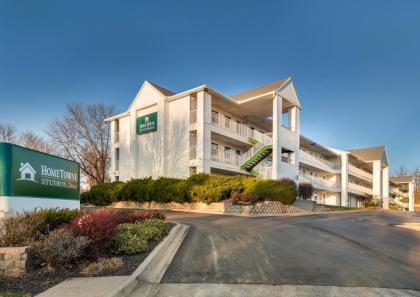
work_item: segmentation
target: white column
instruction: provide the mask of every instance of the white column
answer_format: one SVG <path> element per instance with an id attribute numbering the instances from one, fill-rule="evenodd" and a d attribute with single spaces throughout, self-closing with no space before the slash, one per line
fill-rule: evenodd
<path id="1" fill-rule="evenodd" d="M 203 91 L 197 93 L 197 158 L 198 162 L 197 167 L 197 172 L 210 173 L 211 151 L 211 95 Z"/>
<path id="2" fill-rule="evenodd" d="M 389 166 L 382 168 L 382 188 L 383 204 L 383 208 L 385 209 L 389 209 Z"/>
<path id="3" fill-rule="evenodd" d="M 138 140 L 137 142 L 138 136 L 136 132 L 137 111 L 131 109 L 130 114 L 130 132 L 129 130 L 130 136 L 130 163 L 129 174 L 127 174 L 128 179 L 133 178 L 138 178 L 137 171 L 138 156 L 139 152 L 138 147 Z"/>
<path id="4" fill-rule="evenodd" d="M 272 119 L 273 127 L 273 140 L 272 163 L 273 167 L 272 168 L 273 172 L 272 173 L 272 178 L 275 180 L 280 178 L 281 157 L 282 149 L 280 135 L 280 130 L 282 126 L 282 98 L 276 94 L 273 100 L 273 115 Z"/>
<path id="5" fill-rule="evenodd" d="M 341 206 L 349 206 L 348 203 L 348 154 L 346 153 L 341 153 L 341 174 L 340 178 L 341 188 Z"/>
<path id="6" fill-rule="evenodd" d="M 373 197 L 374 199 L 378 199 L 382 201 L 382 174 L 381 161 L 379 160 L 373 162 Z"/>
<path id="7" fill-rule="evenodd" d="M 415 199 L 414 194 L 414 182 L 410 182 L 409 185 L 409 190 L 408 188 L 409 192 L 408 191 L 409 198 L 409 211 L 414 212 L 415 210 L 414 203 L 415 205 L 414 197 Z"/>
<path id="8" fill-rule="evenodd" d="M 299 108 L 295 106 L 289 109 L 289 126 L 292 132 L 297 132 L 299 131 Z"/>
<path id="9" fill-rule="evenodd" d="M 111 154 L 110 152 L 111 158 L 111 165 L 110 169 L 111 175 L 111 180 L 114 181 L 115 181 L 115 141 L 115 128 L 116 126 L 115 121 L 111 121 L 110 124 L 110 131 L 111 149 Z"/>
<path id="10" fill-rule="evenodd" d="M 156 178 L 167 175 L 168 153 L 168 131 L 169 127 L 168 101 L 164 99 L 159 101 L 157 105 L 158 118 L 157 121 L 157 134 L 159 139 L 158 142 L 160 145 L 156 148 L 159 157 L 155 161 L 156 163 L 154 173 L 156 176 L 152 177 Z"/>

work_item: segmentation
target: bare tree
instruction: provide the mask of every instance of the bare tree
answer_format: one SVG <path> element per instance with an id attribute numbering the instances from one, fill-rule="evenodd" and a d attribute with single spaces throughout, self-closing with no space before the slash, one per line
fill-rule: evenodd
<path id="1" fill-rule="evenodd" d="M 0 141 L 4 142 L 15 143 L 15 142 L 17 139 L 17 129 L 13 125 L 6 123 L 0 123 Z"/>
<path id="2" fill-rule="evenodd" d="M 116 108 L 112 106 L 108 106 L 101 104 L 95 104 L 87 105 L 74 103 L 67 106 L 67 111 L 62 118 L 54 120 L 49 127 L 47 132 L 55 146 L 62 151 L 62 155 L 80 163 L 81 170 L 90 185 L 101 183 L 108 181 L 107 171 L 110 164 L 110 129 L 109 125 L 105 123 L 105 119 L 116 113 Z"/>
<path id="3" fill-rule="evenodd" d="M 47 153 L 54 153 L 54 150 L 52 145 L 46 141 L 43 137 L 36 134 L 30 131 L 27 131 L 21 134 L 20 133 L 17 143 L 22 146 L 39 151 Z"/>
<path id="4" fill-rule="evenodd" d="M 402 165 L 395 171 L 395 175 L 400 176 L 405 176 L 410 174 L 410 172 L 408 168 L 404 165 Z"/>
<path id="5" fill-rule="evenodd" d="M 412 172 L 414 176 L 414 180 L 416 189 L 419 190 L 420 188 L 420 165 L 417 165 L 413 167 L 413 172 Z"/>
<path id="6" fill-rule="evenodd" d="M 299 196 L 303 198 L 301 199 L 307 200 L 311 198 L 313 194 L 313 188 L 312 184 L 308 183 L 299 183 L 299 187 L 298 188 L 299 192 Z"/>

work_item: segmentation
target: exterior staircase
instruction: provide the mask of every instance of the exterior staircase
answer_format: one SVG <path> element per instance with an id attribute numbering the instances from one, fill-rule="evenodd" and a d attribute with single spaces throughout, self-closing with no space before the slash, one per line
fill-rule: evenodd
<path id="1" fill-rule="evenodd" d="M 258 142 L 254 139 L 250 139 L 249 142 L 254 145 L 241 157 L 241 163 L 240 168 L 245 170 L 258 178 L 261 174 L 254 169 L 258 164 L 270 155 L 272 151 L 272 144 L 265 144 Z"/>

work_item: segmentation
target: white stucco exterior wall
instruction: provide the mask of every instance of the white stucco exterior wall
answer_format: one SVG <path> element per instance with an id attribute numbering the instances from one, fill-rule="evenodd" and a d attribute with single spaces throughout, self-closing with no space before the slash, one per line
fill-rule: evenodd
<path id="1" fill-rule="evenodd" d="M 383 208 L 385 209 L 389 209 L 389 166 L 382 168 L 382 188 L 383 204 Z"/>
<path id="2" fill-rule="evenodd" d="M 380 159 L 375 161 L 373 161 L 373 198 L 380 199 L 382 199 L 382 168 Z"/>

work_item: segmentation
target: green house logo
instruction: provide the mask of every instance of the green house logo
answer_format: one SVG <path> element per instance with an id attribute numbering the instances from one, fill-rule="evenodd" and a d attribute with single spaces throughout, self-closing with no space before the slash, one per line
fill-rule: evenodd
<path id="1" fill-rule="evenodd" d="M 19 170 L 20 174 L 20 178 L 16 180 L 24 180 L 28 181 L 37 182 L 35 179 L 36 170 L 30 165 L 31 164 L 27 162 L 25 163 L 20 163 L 20 167 Z"/>

